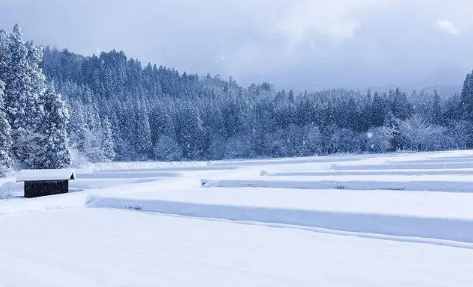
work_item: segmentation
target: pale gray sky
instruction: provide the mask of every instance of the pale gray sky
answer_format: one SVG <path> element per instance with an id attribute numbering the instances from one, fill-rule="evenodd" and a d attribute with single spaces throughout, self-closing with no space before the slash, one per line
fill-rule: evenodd
<path id="1" fill-rule="evenodd" d="M 176 0 L 172 1 L 154 0 L 0 0 L 0 28 L 10 31 L 16 22 L 21 25 L 25 37 L 43 45 L 50 45 L 87 55 L 113 49 L 124 50 L 126 54 L 142 61 L 165 65 L 181 71 L 218 74 L 225 78 L 231 74 L 240 84 L 247 85 L 253 82 L 271 81 L 278 87 L 313 90 L 333 87 L 364 88 L 370 86 L 388 86 L 419 87 L 435 85 L 460 85 L 466 73 L 473 69 L 473 1 L 469 0 L 227 0 Z"/>

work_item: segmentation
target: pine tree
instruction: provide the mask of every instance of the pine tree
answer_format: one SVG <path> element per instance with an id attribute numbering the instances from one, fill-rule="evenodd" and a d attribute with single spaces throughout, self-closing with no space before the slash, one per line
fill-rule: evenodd
<path id="1" fill-rule="evenodd" d="M 7 58 L 6 58 L 8 51 L 8 38 L 6 33 L 4 30 L 0 30 L 0 77 L 4 77 L 3 76 L 6 68 L 6 62 Z"/>
<path id="2" fill-rule="evenodd" d="M 28 68 L 27 73 L 30 79 L 30 97 L 27 103 L 27 112 L 28 116 L 27 121 L 28 128 L 34 131 L 41 125 L 43 116 L 44 116 L 42 104 L 42 96 L 45 92 L 46 88 L 46 78 L 41 69 L 40 66 L 43 56 L 43 51 L 42 47 L 34 45 L 34 44 L 30 42 L 26 44 L 28 51 L 27 59 L 28 63 Z"/>
<path id="3" fill-rule="evenodd" d="M 169 161 L 176 160 L 180 160 L 182 156 L 182 149 L 178 143 L 172 138 L 168 136 L 164 135 L 162 135 L 158 140 L 153 149 L 154 157 L 159 160 L 165 160 Z"/>
<path id="4" fill-rule="evenodd" d="M 472 73 L 467 75 L 463 85 L 463 88 L 461 93 L 460 104 L 460 110 L 462 111 L 464 120 L 468 120 L 473 121 L 473 71 Z"/>
<path id="5" fill-rule="evenodd" d="M 40 153 L 36 155 L 36 168 L 62 168 L 70 165 L 70 154 L 68 149 L 66 129 L 69 117 L 67 108 L 62 100 L 60 95 L 55 92 L 52 88 L 48 88 L 43 96 L 45 117 L 44 118 L 44 122 L 41 128 L 41 147 Z"/>
<path id="6" fill-rule="evenodd" d="M 374 95 L 371 111 L 371 125 L 376 127 L 381 126 L 385 123 L 386 109 L 386 105 L 384 99 L 376 92 Z"/>
<path id="7" fill-rule="evenodd" d="M 138 158 L 135 146 L 136 131 L 135 112 L 135 108 L 130 108 L 130 104 L 126 103 L 119 103 L 116 105 L 117 113 L 117 122 L 119 125 L 119 132 L 115 142 L 116 150 L 119 157 L 118 158 L 122 160 L 129 160 L 138 159 Z"/>
<path id="8" fill-rule="evenodd" d="M 73 103 L 69 103 L 70 117 L 68 127 L 69 137 L 71 141 L 72 146 L 80 151 L 80 152 L 84 152 L 86 135 L 87 130 L 85 122 L 84 117 L 83 107 L 86 106 L 82 103 L 75 102 Z"/>
<path id="9" fill-rule="evenodd" d="M 11 135 L 11 129 L 6 117 L 4 110 L 3 92 L 4 88 L 4 84 L 0 79 L 0 177 L 4 176 L 6 171 L 10 169 L 12 165 L 12 161 L 10 158 L 10 152 L 12 144 Z"/>
<path id="10" fill-rule="evenodd" d="M 7 49 L 8 47 L 7 36 L 4 30 L 0 30 L 0 177 L 4 176 L 6 171 L 10 169 L 12 165 L 12 161 L 10 157 L 11 148 L 12 144 L 11 133 L 11 128 L 7 120 L 5 112 L 4 93 L 5 85 L 2 79 L 6 65 L 5 60 L 6 62 Z"/>
<path id="11" fill-rule="evenodd" d="M 320 155 L 322 152 L 322 135 L 319 128 L 314 125 L 310 124 L 304 127 L 304 138 L 302 144 L 302 154 L 303 156 L 307 156 Z"/>
<path id="12" fill-rule="evenodd" d="M 18 150 L 21 151 L 21 159 L 23 163 L 32 168 L 38 167 L 37 162 L 37 155 L 41 153 L 42 146 L 38 145 L 42 137 L 40 129 L 44 122 L 44 115 L 43 98 L 46 89 L 45 78 L 44 74 L 39 66 L 43 56 L 42 48 L 31 43 L 27 43 L 26 46 L 28 51 L 27 58 L 28 63 L 26 72 L 30 80 L 29 93 L 28 97 L 26 99 L 26 106 L 25 131 L 23 138 L 29 139 L 23 143 Z"/>
<path id="13" fill-rule="evenodd" d="M 23 41 L 19 26 L 15 25 L 13 32 L 9 35 L 8 42 L 8 51 L 4 57 L 4 65 L 2 73 L 2 79 L 6 83 L 5 92 L 5 110 L 8 122 L 10 123 L 12 130 L 13 145 L 12 150 L 14 155 L 23 163 L 27 157 L 27 152 L 25 149 L 29 143 L 33 142 L 31 131 L 27 124 L 28 115 L 27 111 L 30 106 L 29 102 L 31 98 L 31 80 L 28 74 L 28 51 Z"/>
<path id="14" fill-rule="evenodd" d="M 411 114 L 412 110 L 412 108 L 407 98 L 407 97 L 406 93 L 402 92 L 397 88 L 393 96 L 392 109 L 393 115 L 397 118 L 403 120 L 407 119 Z"/>
<path id="15" fill-rule="evenodd" d="M 434 90 L 434 96 L 431 113 L 431 123 L 437 125 L 438 125 L 442 124 L 443 120 L 442 115 L 442 110 L 440 101 L 440 97 L 437 91 L 438 90 Z"/>
<path id="16" fill-rule="evenodd" d="M 399 119 L 396 118 L 391 111 L 387 114 L 384 126 L 388 129 L 389 129 L 392 136 L 390 141 L 389 143 L 391 147 L 391 151 L 397 151 L 402 149 L 402 142 L 399 124 Z"/>
<path id="17" fill-rule="evenodd" d="M 114 150 L 114 144 L 112 135 L 112 131 L 111 124 L 107 116 L 104 120 L 102 127 L 103 135 L 102 142 L 104 157 L 108 160 L 112 160 L 115 158 L 116 154 Z"/>
<path id="18" fill-rule="evenodd" d="M 42 95 L 44 94 L 45 86 L 45 78 L 39 66 L 42 59 L 42 49 L 32 44 L 24 44 L 19 26 L 15 25 L 13 31 L 9 36 L 8 40 L 7 51 L 2 58 L 2 76 L 6 84 L 5 93 L 5 110 L 7 117 L 12 129 L 13 145 L 12 150 L 14 155 L 27 167 L 35 167 L 36 155 L 38 152 L 38 141 L 41 139 L 38 130 L 43 121 Z M 6 45 L 2 43 L 3 51 Z"/>
<path id="19" fill-rule="evenodd" d="M 145 105 L 140 102 L 136 108 L 136 118 L 135 122 L 136 126 L 133 132 L 135 140 L 135 144 L 136 150 L 139 154 L 142 159 L 147 159 L 151 152 L 152 147 L 151 136 L 151 132 L 148 113 L 148 110 Z"/>
<path id="20" fill-rule="evenodd" d="M 175 124 L 176 135 L 176 139 L 182 148 L 183 156 L 186 159 L 202 159 L 202 155 L 203 151 L 201 148 L 203 147 L 202 137 L 201 136 L 203 131 L 201 121 L 199 117 L 197 108 L 193 107 L 189 105 L 187 105 L 177 108 L 174 122 Z"/>

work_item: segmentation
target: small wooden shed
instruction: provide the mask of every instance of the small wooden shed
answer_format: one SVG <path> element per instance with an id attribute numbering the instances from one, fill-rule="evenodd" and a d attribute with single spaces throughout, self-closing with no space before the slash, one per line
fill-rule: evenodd
<path id="1" fill-rule="evenodd" d="M 19 182 L 24 182 L 24 196 L 27 198 L 31 198 L 50 195 L 67 193 L 69 185 L 69 180 L 75 180 L 76 176 L 75 171 L 71 169 L 43 169 L 41 170 L 21 170 L 18 175 L 16 181 Z"/>

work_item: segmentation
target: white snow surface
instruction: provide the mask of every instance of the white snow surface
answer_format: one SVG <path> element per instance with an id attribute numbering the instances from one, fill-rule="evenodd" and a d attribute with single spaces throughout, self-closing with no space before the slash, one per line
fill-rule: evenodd
<path id="1" fill-rule="evenodd" d="M 280 286 L 470 286 L 473 281 L 473 182 L 473 151 L 453 151 L 449 152 L 376 155 L 355 155 L 286 159 L 177 163 L 111 163 L 91 165 L 80 171 L 75 182 L 71 182 L 70 193 L 34 199 L 23 199 L 21 183 L 15 183 L 14 178 L 0 179 L 1 190 L 9 190 L 10 196 L 0 201 L 0 286 Z"/>
<path id="2" fill-rule="evenodd" d="M 0 281 L 1 286 L 36 286 L 40 287 L 73 286 L 234 286 L 384 286 L 390 287 L 407 286 L 469 286 L 473 278 L 473 250 L 360 238 L 281 228 L 276 228 L 165 216 L 105 209 L 78 209 L 43 213 L 39 214 L 0 218 L 0 229 L 3 237 L 0 243 L 2 265 Z M 16 239 L 6 241 L 4 237 Z"/>

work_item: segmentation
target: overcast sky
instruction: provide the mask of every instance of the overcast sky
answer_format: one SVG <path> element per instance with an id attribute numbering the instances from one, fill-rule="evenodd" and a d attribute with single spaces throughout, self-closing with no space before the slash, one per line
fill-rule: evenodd
<path id="1" fill-rule="evenodd" d="M 461 84 L 466 73 L 473 69 L 473 1 L 469 0 L 241 0 L 127 0 L 0 0 L 0 28 L 10 31 L 15 23 L 19 23 L 26 38 L 44 45 L 50 45 L 87 55 L 113 49 L 122 50 L 131 57 L 188 72 L 219 74 L 224 78 L 232 74 L 239 84 L 247 85 L 253 82 L 269 81 L 282 88 L 292 87 L 298 90 L 313 90 L 338 87 L 358 88 L 391 86 L 414 87 Z"/>

